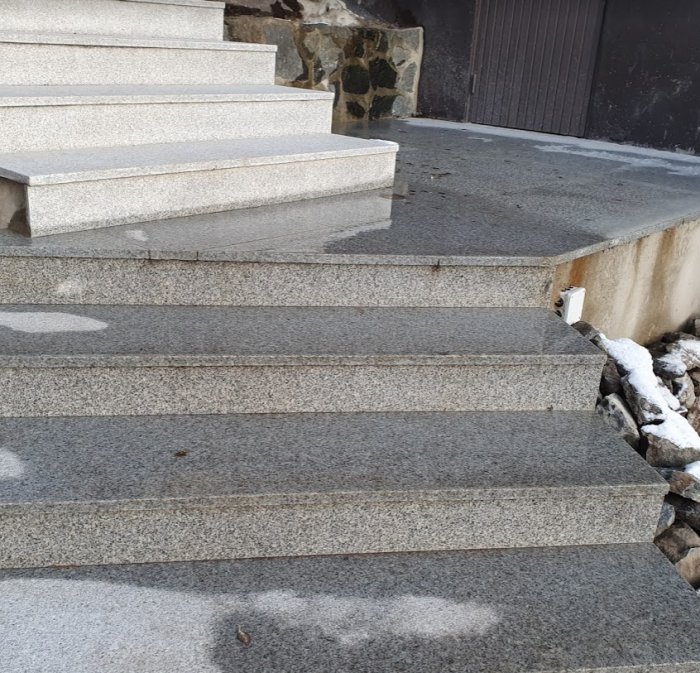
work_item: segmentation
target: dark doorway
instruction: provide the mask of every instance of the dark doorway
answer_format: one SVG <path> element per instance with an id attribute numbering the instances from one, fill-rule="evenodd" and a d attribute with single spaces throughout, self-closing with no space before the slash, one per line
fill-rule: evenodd
<path id="1" fill-rule="evenodd" d="M 477 11 L 472 76 L 467 114 L 469 120 L 478 123 L 574 136 L 584 136 L 591 89 L 602 22 L 605 0 L 479 0 Z"/>

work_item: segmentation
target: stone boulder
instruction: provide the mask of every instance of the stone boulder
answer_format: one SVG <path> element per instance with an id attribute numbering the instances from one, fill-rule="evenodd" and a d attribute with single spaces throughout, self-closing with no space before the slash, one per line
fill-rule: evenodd
<path id="1" fill-rule="evenodd" d="M 684 498 L 692 500 L 696 502 L 700 502 L 700 480 L 688 472 L 666 468 L 660 468 L 659 473 L 668 481 L 671 492 Z"/>
<path id="2" fill-rule="evenodd" d="M 686 523 L 697 532 L 700 528 L 700 504 L 673 494 L 671 494 L 666 497 L 666 502 L 673 506 L 675 511 L 676 520 L 681 521 Z"/>
<path id="3" fill-rule="evenodd" d="M 669 411 L 663 423 L 643 425 L 641 429 L 642 435 L 647 438 L 648 446 L 646 457 L 648 463 L 656 467 L 683 467 L 688 464 L 700 460 L 700 437 L 687 420 L 678 414 Z"/>
<path id="4" fill-rule="evenodd" d="M 665 501 L 663 502 L 659 517 L 656 530 L 654 535 L 655 539 L 674 524 L 675 520 L 675 510 L 671 504 Z"/>
<path id="5" fill-rule="evenodd" d="M 688 550 L 684 556 L 674 564 L 677 570 L 679 575 L 695 588 L 700 587 L 700 548 L 695 547 Z"/>
<path id="6" fill-rule="evenodd" d="M 628 406 L 624 400 L 620 395 L 613 393 L 601 399 L 596 408 L 597 412 L 614 431 L 635 449 L 639 449 L 640 441 L 640 434 L 633 416 Z"/>
<path id="7" fill-rule="evenodd" d="M 691 548 L 700 548 L 700 537 L 691 527 L 684 523 L 675 523 L 656 539 L 655 543 L 672 563 L 677 563 Z"/>

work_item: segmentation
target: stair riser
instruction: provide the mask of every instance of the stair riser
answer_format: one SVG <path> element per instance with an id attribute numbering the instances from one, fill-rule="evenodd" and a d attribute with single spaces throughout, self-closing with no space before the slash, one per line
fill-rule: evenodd
<path id="1" fill-rule="evenodd" d="M 441 267 L 438 273 L 432 266 L 259 263 L 220 262 L 135 259 L 92 259 L 49 257 L 5 257 L 0 260 L 0 304 L 86 304 L 264 306 L 368 306 L 445 307 L 547 307 L 551 272 L 547 269 L 532 267 Z"/>
<path id="2" fill-rule="evenodd" d="M 223 10 L 218 3 L 211 3 L 211 7 L 170 4 L 155 2 L 112 0 L 53 0 L 41 4 L 41 11 L 37 10 L 37 0 L 3 0 L 2 29 L 9 32 L 25 31 L 35 32 L 152 37 L 166 37 L 208 40 L 223 40 Z"/>
<path id="3" fill-rule="evenodd" d="M 205 213 L 210 213 L 386 187 L 394 183 L 395 153 L 367 154 L 306 161 L 230 168 L 224 169 L 122 178 L 26 187 L 26 206 L 14 212 L 5 211 L 5 220 L 0 226 L 7 226 L 14 221 L 13 229 L 35 236 L 68 232 Z M 29 221 L 21 222 L 21 212 L 28 213 Z"/>
<path id="4" fill-rule="evenodd" d="M 4 85 L 153 85 L 252 84 L 268 85 L 274 83 L 275 54 L 271 52 L 132 47 L 126 46 L 110 47 L 44 44 L 0 43 L 0 81 Z"/>
<path id="5" fill-rule="evenodd" d="M 92 512 L 59 507 L 53 512 L 0 513 L 0 567 L 38 567 L 54 565 L 85 565 L 363 553 L 611 544 L 647 541 L 653 536 L 660 507 L 659 497 L 607 497 L 592 493 L 590 499 L 558 498 L 529 500 L 525 498 L 413 503 L 347 503 L 320 505 L 237 506 L 218 503 L 211 507 L 132 510 L 109 506 Z"/>
<path id="6" fill-rule="evenodd" d="M 255 366 L 247 365 L 234 366 L 52 367 L 15 367 L 0 369 L 0 417 L 195 414 L 395 411 L 572 410 L 591 410 L 600 376 L 600 363 L 595 364 L 471 365 L 316 365 L 312 364 Z"/>
<path id="7" fill-rule="evenodd" d="M 123 146 L 302 134 L 329 133 L 331 129 L 332 99 L 283 101 L 134 103 L 89 105 L 53 105 L 0 108 L 0 153 L 60 150 L 77 148 Z"/>

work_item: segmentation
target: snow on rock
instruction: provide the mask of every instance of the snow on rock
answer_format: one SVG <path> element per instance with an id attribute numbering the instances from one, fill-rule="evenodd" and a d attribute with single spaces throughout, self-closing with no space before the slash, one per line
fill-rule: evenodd
<path id="1" fill-rule="evenodd" d="M 655 373 L 663 378 L 672 379 L 678 378 L 684 376 L 687 371 L 687 366 L 678 353 L 668 353 L 654 359 L 653 363 Z"/>
<path id="2" fill-rule="evenodd" d="M 700 340 L 680 339 L 669 346 L 669 352 L 683 361 L 687 369 L 695 369 L 700 367 Z"/>
<path id="3" fill-rule="evenodd" d="M 601 334 L 600 343 L 615 363 L 622 376 L 622 384 L 628 403 L 641 427 L 641 433 L 648 441 L 647 462 L 657 467 L 683 468 L 688 464 L 700 460 L 700 437 L 692 425 L 678 411 L 686 412 L 677 397 L 672 394 L 655 372 L 654 362 L 648 349 L 627 338 L 611 340 Z M 671 373 L 678 373 L 684 368 L 690 368 L 696 356 L 700 365 L 700 341 L 682 339 L 668 346 L 674 348 L 673 357 L 659 358 Z M 688 380 L 683 388 L 688 394 Z M 672 383 L 678 383 L 679 379 L 675 376 Z M 687 401 L 694 396 L 686 394 Z M 657 359 L 657 372 L 659 367 Z"/>
<path id="4" fill-rule="evenodd" d="M 689 463 L 700 461 L 700 437 L 684 417 L 668 409 L 666 418 L 662 423 L 645 425 L 641 428 L 643 435 L 647 438 L 649 445 L 646 458 L 650 465 L 668 467 L 683 467 Z"/>
<path id="5" fill-rule="evenodd" d="M 700 481 L 700 461 L 696 461 L 685 466 L 685 471 Z"/>
<path id="6" fill-rule="evenodd" d="M 663 421 L 670 410 L 665 388 L 660 385 L 653 368 L 653 362 L 652 357 L 648 350 L 630 339 L 626 338 L 611 340 L 601 334 L 600 340 L 601 344 L 608 354 L 615 362 L 623 377 L 622 382 L 628 401 L 639 423 L 645 424 Z"/>

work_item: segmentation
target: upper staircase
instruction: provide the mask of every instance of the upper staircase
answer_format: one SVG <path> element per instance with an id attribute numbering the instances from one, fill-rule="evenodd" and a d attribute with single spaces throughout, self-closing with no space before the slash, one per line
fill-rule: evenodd
<path id="1" fill-rule="evenodd" d="M 37 4 L 36 0 L 10 0 L 4 4 L 0 34 L 0 224 L 30 237 L 275 203 L 385 187 L 392 184 L 397 146 L 392 143 L 331 136 L 332 93 L 274 86 L 275 46 L 223 42 L 223 3 L 206 0 L 57 0 Z"/>
<path id="2" fill-rule="evenodd" d="M 53 0 L 8 0 L 0 40 L 0 220 L 12 230 L 0 231 L 0 666 L 1 673 L 282 673 L 326 671 L 505 673 L 689 673 L 700 670 L 700 602 L 652 543 L 666 483 L 592 412 L 604 355 L 547 309 L 554 271 L 540 260 L 298 253 L 297 242 L 388 226 L 392 201 L 356 191 L 391 185 L 397 146 L 329 134 L 330 95 L 272 86 L 273 50 L 220 42 L 222 3 L 199 0 Z M 340 193 L 347 195 L 311 202 L 285 202 Z M 246 212 L 229 209 L 278 203 Z"/>

